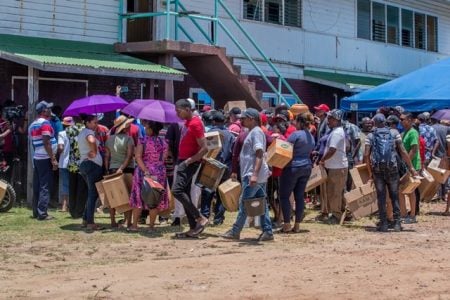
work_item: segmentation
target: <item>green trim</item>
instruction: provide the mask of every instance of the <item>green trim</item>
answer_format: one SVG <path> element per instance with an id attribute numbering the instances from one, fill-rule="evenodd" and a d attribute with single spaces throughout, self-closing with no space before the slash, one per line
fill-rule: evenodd
<path id="1" fill-rule="evenodd" d="M 311 77 L 327 81 L 334 82 L 341 84 L 348 85 L 353 85 L 376 86 L 380 85 L 389 81 L 389 79 L 378 78 L 372 77 L 353 75 L 338 73 L 309 70 L 304 70 L 304 77 Z"/>
<path id="2" fill-rule="evenodd" d="M 66 67 L 70 73 L 70 68 L 77 69 L 79 74 L 82 72 L 82 68 L 97 69 L 100 76 L 105 71 L 110 75 L 114 76 L 114 72 L 119 72 L 118 76 L 123 76 L 123 72 L 137 72 L 141 74 L 150 73 L 157 73 L 161 75 L 177 76 L 182 76 L 186 74 L 175 69 L 153 63 L 115 52 L 114 45 L 64 40 L 41 38 L 0 34 L 0 57 L 7 58 L 17 58 L 19 61 L 28 62 L 39 69 L 46 69 L 45 66 Z M 148 74 L 149 78 L 152 74 Z"/>

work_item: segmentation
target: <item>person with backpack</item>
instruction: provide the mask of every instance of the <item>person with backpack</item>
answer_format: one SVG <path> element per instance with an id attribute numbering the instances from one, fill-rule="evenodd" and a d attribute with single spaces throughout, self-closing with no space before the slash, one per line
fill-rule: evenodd
<path id="1" fill-rule="evenodd" d="M 231 175 L 232 159 L 232 151 L 236 138 L 225 126 L 225 117 L 223 113 L 219 111 L 211 111 L 212 126 L 209 132 L 219 132 L 223 147 L 215 159 L 227 166 L 225 173 L 221 179 L 221 183 L 229 179 Z M 223 223 L 225 219 L 225 209 L 222 203 L 219 193 L 209 191 L 205 189 L 202 189 L 201 198 L 201 214 L 207 218 L 210 218 L 212 200 L 216 195 L 216 202 L 214 208 L 214 218 L 213 225 L 219 225 Z"/>
<path id="2" fill-rule="evenodd" d="M 367 165 L 370 178 L 369 182 L 373 182 L 376 190 L 378 203 L 379 217 L 380 221 L 377 230 L 381 232 L 387 232 L 389 227 L 387 219 L 386 206 L 386 190 L 388 191 L 392 203 L 394 222 L 393 227 L 394 231 L 401 231 L 399 196 L 399 184 L 400 180 L 399 171 L 399 164 L 396 156 L 398 151 L 411 172 L 416 177 L 417 173 L 413 167 L 410 159 L 403 145 L 401 137 L 397 130 L 386 127 L 386 119 L 383 114 L 379 113 L 374 116 L 373 120 L 375 127 L 374 131 L 368 135 L 365 141 L 365 145 L 364 160 Z"/>

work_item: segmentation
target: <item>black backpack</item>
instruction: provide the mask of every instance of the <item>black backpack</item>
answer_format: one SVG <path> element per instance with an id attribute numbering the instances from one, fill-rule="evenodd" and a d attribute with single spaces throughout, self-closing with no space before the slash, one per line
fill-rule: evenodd
<path id="1" fill-rule="evenodd" d="M 373 133 L 372 147 L 372 151 L 371 158 L 372 166 L 375 170 L 386 171 L 393 171 L 398 170 L 397 161 L 397 156 L 395 145 L 395 137 L 388 128 L 377 128 Z"/>

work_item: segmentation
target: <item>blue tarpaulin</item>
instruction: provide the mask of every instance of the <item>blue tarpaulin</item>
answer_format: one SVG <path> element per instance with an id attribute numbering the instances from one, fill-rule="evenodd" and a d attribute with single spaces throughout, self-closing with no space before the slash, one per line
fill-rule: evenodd
<path id="1" fill-rule="evenodd" d="M 362 111 L 374 111 L 383 106 L 402 106 L 408 111 L 415 112 L 419 112 L 450 108 L 450 58 L 449 58 L 405 75 L 381 85 L 350 97 L 344 98 L 341 102 L 341 108 L 345 110 Z"/>

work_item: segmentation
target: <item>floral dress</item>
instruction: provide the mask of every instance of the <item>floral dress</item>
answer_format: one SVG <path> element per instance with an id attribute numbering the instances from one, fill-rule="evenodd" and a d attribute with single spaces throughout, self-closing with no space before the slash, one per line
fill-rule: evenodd
<path id="1" fill-rule="evenodd" d="M 138 144 L 143 144 L 143 162 L 148 169 L 151 175 L 156 177 L 158 182 L 165 186 L 166 192 L 161 198 L 161 201 L 157 208 L 160 210 L 164 210 L 168 209 L 169 204 L 167 190 L 166 168 L 165 167 L 164 159 L 168 150 L 168 145 L 163 138 L 151 136 L 145 136 L 144 138 L 140 138 Z M 144 172 L 137 166 L 134 173 L 133 182 L 130 199 L 130 207 L 137 208 L 148 209 L 147 205 L 141 200 L 141 189 L 144 176 Z"/>

